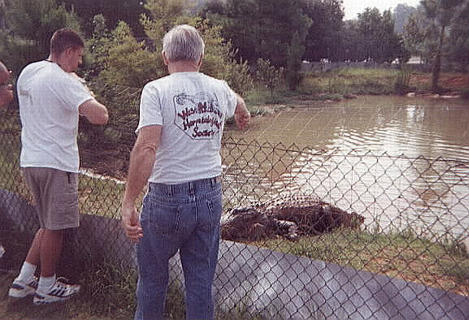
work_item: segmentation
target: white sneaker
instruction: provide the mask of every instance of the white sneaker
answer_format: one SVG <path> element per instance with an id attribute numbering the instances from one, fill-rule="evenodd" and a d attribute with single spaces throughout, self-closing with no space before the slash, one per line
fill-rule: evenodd
<path id="1" fill-rule="evenodd" d="M 79 293 L 80 289 L 80 285 L 66 284 L 64 278 L 57 278 L 55 284 L 46 292 L 41 292 L 38 288 L 33 299 L 33 303 L 36 305 L 47 304 L 57 302 L 64 301 L 70 298 Z"/>
<path id="2" fill-rule="evenodd" d="M 8 295 L 9 297 L 16 298 L 22 298 L 26 297 L 30 295 L 34 295 L 38 286 L 38 282 L 36 277 L 33 277 L 27 284 L 23 281 L 16 279 L 13 282 L 9 290 Z"/>

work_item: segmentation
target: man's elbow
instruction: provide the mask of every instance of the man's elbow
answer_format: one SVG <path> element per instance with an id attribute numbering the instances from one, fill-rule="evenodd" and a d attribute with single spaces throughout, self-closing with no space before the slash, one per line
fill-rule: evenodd
<path id="1" fill-rule="evenodd" d="M 93 115 L 85 117 L 93 124 L 96 125 L 104 125 L 108 123 L 109 117 L 107 110 L 102 110 L 101 112 L 93 114 Z"/>
<path id="2" fill-rule="evenodd" d="M 109 115 L 107 111 L 106 111 L 104 112 L 102 113 L 104 114 L 101 114 L 98 120 L 98 123 L 95 124 L 99 125 L 103 125 L 107 124 L 109 119 Z"/>

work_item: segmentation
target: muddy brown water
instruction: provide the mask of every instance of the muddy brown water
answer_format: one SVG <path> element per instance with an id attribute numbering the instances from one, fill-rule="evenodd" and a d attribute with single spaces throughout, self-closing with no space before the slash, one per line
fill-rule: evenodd
<path id="1" fill-rule="evenodd" d="M 428 97 L 362 96 L 356 99 L 339 102 L 305 102 L 293 107 L 288 107 L 279 112 L 254 118 L 249 129 L 243 132 L 231 129 L 225 132 L 225 136 L 275 145 L 281 143 L 287 147 L 295 143 L 294 148 L 306 151 L 292 155 L 286 152 L 284 160 L 270 159 L 270 163 L 255 165 L 248 161 L 243 165 L 226 163 L 225 167 L 228 196 L 232 206 L 245 205 L 259 200 L 256 194 L 264 194 L 268 189 L 270 197 L 297 192 L 314 194 L 340 207 L 365 215 L 367 226 L 371 228 L 404 230 L 408 228 L 434 236 L 448 235 L 452 238 L 466 237 L 469 226 L 469 102 L 457 99 L 436 99 Z M 259 162 L 269 162 L 267 157 Z M 242 180 L 252 184 L 248 187 Z"/>

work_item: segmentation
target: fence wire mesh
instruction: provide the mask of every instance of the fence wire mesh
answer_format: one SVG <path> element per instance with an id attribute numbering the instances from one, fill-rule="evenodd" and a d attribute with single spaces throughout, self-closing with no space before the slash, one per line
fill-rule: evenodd
<path id="1" fill-rule="evenodd" d="M 384 153 L 378 155 L 368 152 L 316 152 L 308 148 L 225 138 L 222 149 L 223 167 L 224 213 L 222 219 L 222 236 L 225 240 L 221 248 L 219 269 L 216 277 L 217 303 L 220 309 L 240 312 L 243 318 L 266 318 L 260 315 L 267 310 L 269 319 L 304 319 L 308 318 L 321 319 L 369 318 L 367 314 L 383 314 L 385 318 L 405 318 L 391 295 L 373 310 L 368 307 L 365 295 L 352 304 L 344 303 L 344 296 L 350 296 L 350 290 L 360 297 L 362 288 L 376 281 L 370 274 L 387 276 L 384 286 L 392 285 L 396 293 L 411 290 L 414 297 L 399 304 L 410 309 L 415 318 L 455 318 L 449 315 L 456 310 L 460 315 L 468 309 L 469 283 L 469 257 L 465 245 L 469 223 L 469 162 L 440 158 L 394 156 Z M 116 257 L 132 256 L 132 247 L 125 243 L 118 223 L 120 203 L 125 186 L 123 181 L 91 174 L 92 170 L 84 170 L 79 182 L 79 203 L 81 213 L 96 218 L 88 226 L 87 236 L 79 239 L 77 255 L 90 256 L 95 242 L 112 244 L 99 252 L 104 259 L 116 261 Z M 20 147 L 20 126 L 16 110 L 9 110 L 3 116 L 0 135 L 0 177 L 2 224 L 0 231 L 3 235 L 12 221 L 20 228 L 33 230 L 37 225 L 34 214 L 17 201 L 11 201 L 11 195 L 34 203 L 22 179 L 18 162 Z M 445 297 L 447 307 L 436 312 L 419 298 L 435 294 L 433 288 L 451 294 Z M 235 272 L 222 269 L 240 262 L 245 264 Z M 311 274 L 310 261 L 319 261 L 316 274 Z M 305 288 L 310 292 L 323 292 L 320 298 L 305 294 Z M 350 284 L 355 277 L 361 278 L 362 287 Z M 280 279 L 287 282 L 279 294 L 278 289 Z M 85 150 L 82 154 L 96 153 L 96 150 Z M 391 279 L 406 280 L 394 283 Z"/>

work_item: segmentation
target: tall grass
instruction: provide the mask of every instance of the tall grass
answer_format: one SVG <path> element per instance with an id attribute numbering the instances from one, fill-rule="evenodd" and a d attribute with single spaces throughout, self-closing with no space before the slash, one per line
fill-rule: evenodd
<path id="1" fill-rule="evenodd" d="M 469 256 L 461 244 L 454 242 L 439 241 L 433 242 L 418 236 L 411 230 L 389 234 L 375 233 L 357 230 L 341 229 L 332 233 L 319 236 L 305 237 L 296 242 L 291 242 L 280 239 L 266 241 L 255 243 L 255 245 L 282 252 L 351 267 L 355 269 L 384 274 L 389 276 L 402 278 L 408 281 L 413 281 L 461 294 L 469 295 Z"/>
<path id="2" fill-rule="evenodd" d="M 350 95 L 366 94 L 375 95 L 386 95 L 396 93 L 395 82 L 399 74 L 399 70 L 389 69 L 344 68 L 326 72 L 312 72 L 304 73 L 299 87 L 294 91 L 288 90 L 284 84 L 279 85 L 272 98 L 269 91 L 261 85 L 258 85 L 246 95 L 246 100 L 249 105 L 276 104 L 281 103 L 291 103 L 298 98 L 316 100 L 339 100 Z"/>

